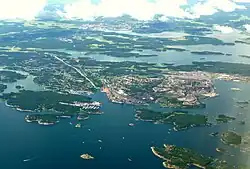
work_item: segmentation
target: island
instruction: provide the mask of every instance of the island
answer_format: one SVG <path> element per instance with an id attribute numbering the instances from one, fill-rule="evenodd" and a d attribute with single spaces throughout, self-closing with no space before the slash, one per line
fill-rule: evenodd
<path id="1" fill-rule="evenodd" d="M 200 55 L 226 55 L 224 53 L 220 52 L 206 51 L 192 51 L 189 53 Z"/>
<path id="2" fill-rule="evenodd" d="M 83 159 L 87 160 L 91 160 L 95 158 L 89 154 L 82 154 L 80 157 Z"/>
<path id="3" fill-rule="evenodd" d="M 77 120 L 80 121 L 86 120 L 89 119 L 89 115 L 85 113 L 79 113 L 77 117 Z"/>
<path id="4" fill-rule="evenodd" d="M 219 132 L 213 132 L 209 134 L 209 135 L 213 137 L 217 137 L 219 134 Z"/>
<path id="5" fill-rule="evenodd" d="M 189 166 L 195 166 L 196 168 L 207 169 L 217 169 L 221 167 L 225 167 L 226 169 L 226 164 L 221 161 L 211 157 L 202 156 L 204 155 L 198 153 L 193 150 L 187 148 L 177 147 L 176 145 L 172 145 L 164 144 L 164 147 L 151 147 L 151 149 L 154 155 L 164 161 L 163 164 L 164 167 L 170 169 L 187 169 L 191 167 Z"/>
<path id="6" fill-rule="evenodd" d="M 235 43 L 248 44 L 246 45 L 250 44 L 249 40 L 243 41 L 245 40 L 236 40 Z"/>
<path id="7" fill-rule="evenodd" d="M 29 123 L 31 123 L 35 122 L 41 125 L 52 125 L 58 122 L 59 122 L 59 116 L 54 114 L 36 114 L 34 115 L 28 115 L 25 117 L 25 121 Z"/>
<path id="8" fill-rule="evenodd" d="M 221 114 L 217 116 L 219 117 L 216 118 L 217 123 L 218 122 L 226 123 L 232 121 L 236 119 L 235 117 L 226 116 L 226 115 Z"/>
<path id="9" fill-rule="evenodd" d="M 79 123 L 75 125 L 75 128 L 81 128 L 81 124 Z"/>
<path id="10" fill-rule="evenodd" d="M 22 90 L 17 93 L 3 93 L 0 98 L 6 101 L 6 105 L 14 108 L 20 111 L 31 113 L 24 118 L 28 122 L 36 122 L 39 124 L 54 124 L 59 121 L 59 117 L 71 117 L 79 114 L 79 118 L 85 119 L 89 116 L 90 112 L 99 112 L 100 106 L 101 108 L 101 103 L 97 102 L 92 102 L 90 97 L 66 93 L 59 93 L 51 91 L 36 91 Z M 49 114 L 43 114 L 44 111 L 48 111 L 52 113 Z"/>
<path id="11" fill-rule="evenodd" d="M 243 120 L 242 120 L 238 123 L 241 125 L 245 125 L 247 123 Z"/>
<path id="12" fill-rule="evenodd" d="M 216 148 L 216 150 L 218 153 L 222 153 L 223 154 L 227 152 L 225 149 L 221 148 Z"/>
<path id="13" fill-rule="evenodd" d="M 177 131 L 187 129 L 194 127 L 201 126 L 209 125 L 207 117 L 203 115 L 195 114 L 188 114 L 188 112 L 183 112 L 179 111 L 173 112 L 159 112 L 152 110 L 144 108 L 142 108 L 136 110 L 136 116 L 135 114 L 136 119 L 142 120 L 145 121 L 149 121 L 155 123 L 170 124 L 172 125 L 174 130 Z"/>
<path id="14" fill-rule="evenodd" d="M 172 51 L 182 52 L 187 51 L 186 49 L 182 48 L 173 47 L 167 46 L 163 46 L 165 47 L 155 49 L 155 51 L 161 52 Z"/>
<path id="15" fill-rule="evenodd" d="M 231 88 L 232 91 L 241 91 L 241 89 L 239 88 Z"/>
<path id="16" fill-rule="evenodd" d="M 250 56 L 248 55 L 238 55 L 239 57 L 246 58 L 250 59 Z"/>
<path id="17" fill-rule="evenodd" d="M 20 85 L 16 85 L 15 88 L 19 90 L 22 89 L 24 89 L 24 86 Z"/>
<path id="18" fill-rule="evenodd" d="M 242 141 L 242 137 L 240 135 L 233 131 L 228 131 L 221 134 L 221 141 L 225 144 L 229 145 L 233 145 L 237 146 L 235 145 L 240 145 Z"/>
<path id="19" fill-rule="evenodd" d="M 7 85 L 3 84 L 0 84 L 0 93 L 4 92 L 5 89 L 7 89 Z"/>

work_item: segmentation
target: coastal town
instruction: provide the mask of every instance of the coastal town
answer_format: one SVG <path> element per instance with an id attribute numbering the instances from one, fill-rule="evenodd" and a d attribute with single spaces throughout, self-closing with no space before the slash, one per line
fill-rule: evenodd
<path id="1" fill-rule="evenodd" d="M 213 86 L 213 81 L 209 74 L 202 72 L 169 72 L 163 76 L 149 78 L 141 76 L 124 76 L 116 77 L 112 79 L 108 82 L 103 90 L 107 93 L 107 97 L 114 102 L 133 104 L 142 104 L 153 103 L 153 102 L 161 104 L 163 106 L 174 107 L 179 105 L 182 106 L 197 106 L 201 105 L 200 98 L 213 97 L 217 96 L 214 85 Z M 166 100 L 165 98 L 172 98 Z"/>
<path id="2" fill-rule="evenodd" d="M 99 18 L 94 22 L 75 23 L 71 24 L 64 22 L 55 24 L 42 21 L 28 25 L 9 23 L 2 24 L 10 29 L 14 28 L 18 29 L 16 33 L 1 32 L 0 63 L 0 98 L 3 102 L 1 114 L 6 113 L 7 122 L 15 124 L 10 125 L 6 133 L 13 131 L 24 121 L 30 124 L 24 124 L 25 131 L 14 132 L 13 135 L 19 132 L 28 137 L 29 133 L 33 134 L 35 130 L 45 132 L 57 124 L 51 131 L 55 133 L 55 141 L 52 140 L 50 134 L 37 137 L 50 138 L 48 142 L 56 142 L 56 146 L 47 146 L 61 150 L 61 146 L 67 151 L 60 153 L 66 156 L 58 159 L 65 159 L 69 156 L 78 159 L 82 163 L 110 163 L 114 169 L 113 161 L 106 160 L 102 155 L 110 159 L 120 154 L 124 154 L 119 162 L 128 162 L 132 168 L 144 168 L 133 165 L 142 162 L 138 159 L 148 158 L 132 150 L 145 149 L 150 160 L 154 160 L 154 155 L 162 159 L 164 167 L 168 168 L 185 169 L 191 166 L 202 168 L 235 168 L 224 163 L 224 156 L 237 157 L 236 153 L 228 149 L 236 148 L 249 154 L 250 136 L 245 137 L 243 130 L 248 126 L 247 113 L 250 104 L 250 100 L 240 96 L 248 91 L 241 83 L 250 83 L 250 72 L 249 66 L 243 62 L 224 62 L 235 56 L 234 52 L 222 50 L 221 46 L 230 48 L 237 47 L 236 42 L 227 42 L 213 36 L 204 36 L 194 27 L 186 26 L 187 22 L 176 24 L 176 28 L 181 27 L 180 35 L 175 34 L 169 37 L 167 32 L 147 34 L 146 31 L 159 31 L 164 28 L 151 29 L 149 23 L 135 21 L 131 18 L 121 17 L 113 23 L 113 19 Z M 209 145 L 209 151 L 220 154 L 223 158 L 210 154 L 203 150 L 207 143 L 220 142 L 222 145 Z M 38 146 L 41 139 L 32 140 L 32 136 L 28 138 Z M 71 141 L 78 147 L 66 146 Z M 11 116 L 18 116 L 20 114 L 21 120 L 17 120 Z M 189 143 L 200 146 L 202 151 Z M 241 55 L 242 60 L 250 57 Z M 175 143 L 175 136 L 181 139 Z M 40 127 L 35 124 L 51 127 Z M 138 135 L 141 140 L 132 136 Z M 21 113 L 13 114 L 16 110 Z M 200 49 L 201 44 L 206 47 Z M 216 57 L 225 59 L 212 59 Z M 63 131 L 60 135 L 58 129 Z M 51 151 L 46 148 L 46 153 Z M 159 147 L 159 144 L 167 143 Z M 229 103 L 221 106 L 224 102 Z M 189 32 L 198 32 L 193 34 Z"/>

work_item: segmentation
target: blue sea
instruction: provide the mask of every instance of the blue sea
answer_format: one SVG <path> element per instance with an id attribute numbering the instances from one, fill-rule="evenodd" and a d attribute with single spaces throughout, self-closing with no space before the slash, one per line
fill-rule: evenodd
<path id="1" fill-rule="evenodd" d="M 102 111 L 104 115 L 94 115 L 88 120 L 82 122 L 82 128 L 75 128 L 70 122 L 76 125 L 76 119 L 64 119 L 54 126 L 42 126 L 35 124 L 26 123 L 24 120 L 25 113 L 20 112 L 5 106 L 4 102 L 0 102 L 0 169 L 86 169 L 113 169 L 117 168 L 122 169 L 163 169 L 162 160 L 153 155 L 150 148 L 152 146 L 161 146 L 165 143 L 194 149 L 194 150 L 207 156 L 211 156 L 222 159 L 227 159 L 230 163 L 235 164 L 239 163 L 246 164 L 248 160 L 248 155 L 240 152 L 239 148 L 235 148 L 224 145 L 220 142 L 219 138 L 208 136 L 212 132 L 221 132 L 229 130 L 234 130 L 243 135 L 250 130 L 250 111 L 249 107 L 245 109 L 239 108 L 235 105 L 237 100 L 249 100 L 250 85 L 242 83 L 219 81 L 215 81 L 216 87 L 220 96 L 205 101 L 208 106 L 204 109 L 189 110 L 190 113 L 198 113 L 208 115 L 212 124 L 217 114 L 225 114 L 237 117 L 236 121 L 226 124 L 208 126 L 193 128 L 186 131 L 174 132 L 170 125 L 154 124 L 149 122 L 137 121 L 134 118 L 134 107 L 130 105 L 122 105 L 109 102 L 104 93 L 96 93 L 92 99 L 103 103 Z M 216 152 L 216 147 L 225 148 L 229 150 L 234 156 L 221 155 Z M 80 158 L 80 154 L 88 153 L 96 158 L 93 160 L 84 160 Z M 234 92 L 229 89 L 233 87 L 237 87 L 243 90 L 239 92 Z M 247 124 L 243 125 L 237 124 L 241 120 L 245 120 Z M 135 123 L 133 127 L 129 126 L 128 123 Z M 166 111 L 171 111 L 171 109 L 166 109 Z M 133 160 L 129 162 L 128 158 Z M 158 108 L 155 104 L 153 107 Z M 102 142 L 97 141 L 102 139 Z"/>

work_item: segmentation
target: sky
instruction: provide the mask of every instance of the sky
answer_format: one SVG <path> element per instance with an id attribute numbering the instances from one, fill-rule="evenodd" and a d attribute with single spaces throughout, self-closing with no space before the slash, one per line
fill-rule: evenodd
<path id="1" fill-rule="evenodd" d="M 49 4 L 56 4 L 60 3 L 64 5 L 64 10 L 60 11 L 56 11 L 58 15 L 67 19 L 80 18 L 80 19 L 89 20 L 99 16 L 110 17 L 114 17 L 121 16 L 125 14 L 131 15 L 133 17 L 140 20 L 150 20 L 157 14 L 162 15 L 161 20 L 166 20 L 170 17 L 185 18 L 193 19 L 191 18 L 198 18 L 204 15 L 212 15 L 220 11 L 229 12 L 240 9 L 241 10 L 245 10 L 246 8 L 242 2 L 246 3 L 250 3 L 250 0 L 0 0 L 0 19 L 17 19 L 30 20 L 34 19 L 43 11 L 45 6 Z"/>

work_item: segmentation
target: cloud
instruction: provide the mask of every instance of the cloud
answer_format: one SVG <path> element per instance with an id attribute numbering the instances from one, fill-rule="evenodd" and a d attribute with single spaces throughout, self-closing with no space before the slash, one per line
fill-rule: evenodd
<path id="1" fill-rule="evenodd" d="M 246 24 L 245 26 L 244 24 L 244 28 L 246 29 L 246 31 L 250 33 L 250 24 Z"/>
<path id="2" fill-rule="evenodd" d="M 173 0 L 175 1 L 157 0 L 152 1 L 144 0 L 102 0 L 97 4 L 91 3 L 91 0 L 80 0 L 80 1 L 70 4 L 65 5 L 64 12 L 65 10 L 65 17 L 68 18 L 92 19 L 99 16 L 110 17 L 114 17 L 121 16 L 125 14 L 129 15 L 137 19 L 142 20 L 149 20 L 153 18 L 156 14 L 160 14 L 166 17 L 177 17 L 181 18 L 193 16 L 188 12 L 186 12 L 181 6 L 188 5 L 187 0 Z"/>
<path id="3" fill-rule="evenodd" d="M 168 17 L 187 18 L 193 19 L 205 15 L 212 15 L 220 11 L 231 12 L 237 9 L 246 9 L 246 7 L 236 3 L 242 1 L 250 1 L 250 0 L 201 0 L 197 2 L 197 3 L 190 7 L 187 0 L 125 0 L 100 0 L 100 2 L 95 4 L 91 3 L 91 0 L 80 0 L 70 4 L 65 5 L 64 13 L 64 17 L 69 18 L 79 18 L 87 20 L 92 19 L 99 16 L 110 17 L 114 17 L 121 16 L 125 14 L 129 15 L 137 19 L 142 20 L 151 20 L 156 14 L 162 15 L 162 20 L 167 20 Z"/>
<path id="4" fill-rule="evenodd" d="M 234 2 L 241 3 L 250 3 L 250 0 L 234 0 Z"/>
<path id="5" fill-rule="evenodd" d="M 35 18 L 39 13 L 41 11 L 42 11 L 45 6 L 47 2 L 47 0 L 0 0 L 0 19 L 18 19 L 31 20 Z"/>
<path id="6" fill-rule="evenodd" d="M 234 32 L 234 29 L 233 28 L 228 26 L 214 25 L 213 29 L 214 27 L 214 30 L 219 31 L 224 34 L 228 34 Z"/>
<path id="7" fill-rule="evenodd" d="M 125 14 L 132 16 L 134 18 L 141 20 L 149 20 L 153 19 L 155 15 L 162 15 L 158 20 L 167 21 L 169 17 L 186 18 L 192 19 L 194 18 L 198 18 L 203 15 L 212 15 L 215 13 L 220 11 L 229 12 L 233 11 L 237 9 L 247 9 L 241 4 L 237 2 L 250 2 L 250 0 L 200 0 L 192 6 L 188 4 L 189 0 L 99 0 L 94 3 L 93 4 L 93 0 L 0 0 L 0 19 L 20 19 L 31 20 L 38 16 L 47 4 L 65 3 L 63 11 L 62 9 L 55 11 L 59 16 L 70 19 L 77 18 L 87 20 L 91 20 L 95 18 L 100 16 L 109 17 L 114 17 L 121 16 Z"/>
<path id="8" fill-rule="evenodd" d="M 220 11 L 229 12 L 231 12 L 237 9 L 246 9 L 246 7 L 242 5 L 238 5 L 238 4 L 230 0 L 209 0 L 205 1 L 199 2 L 192 7 L 192 11 L 193 13 L 197 18 L 204 15 L 212 15 Z"/>

